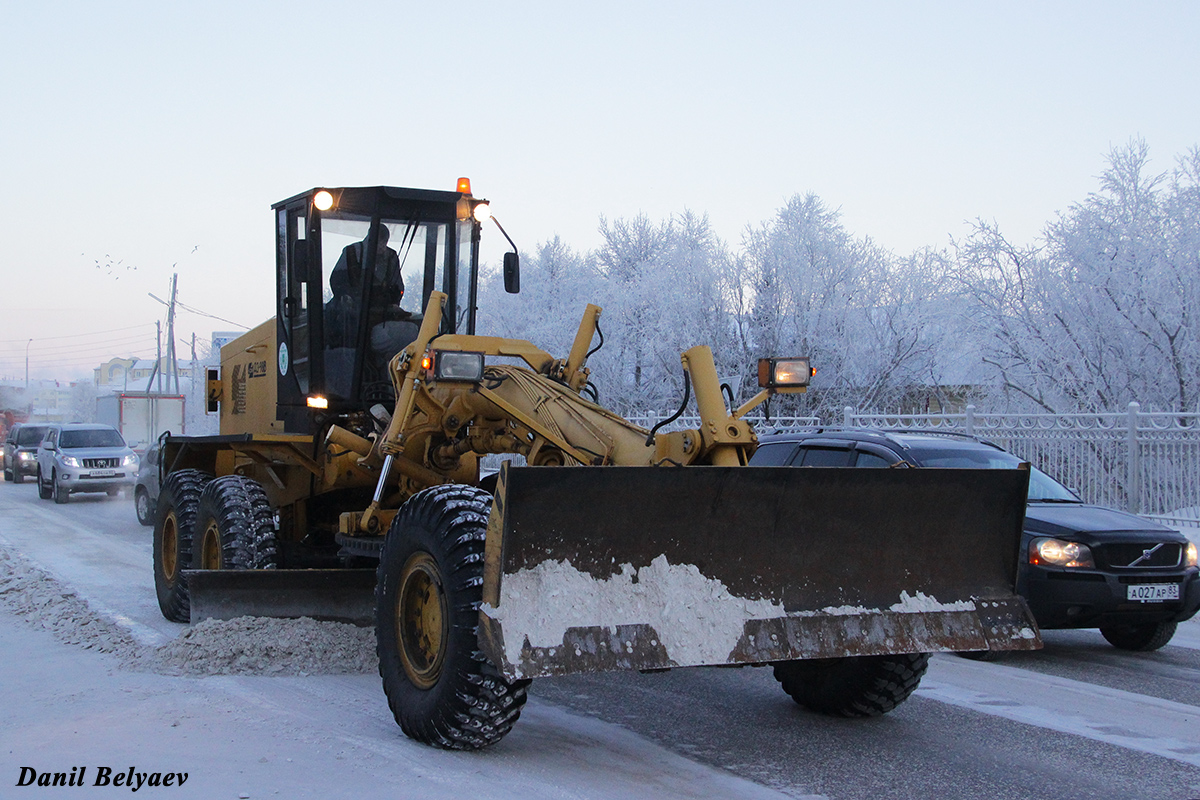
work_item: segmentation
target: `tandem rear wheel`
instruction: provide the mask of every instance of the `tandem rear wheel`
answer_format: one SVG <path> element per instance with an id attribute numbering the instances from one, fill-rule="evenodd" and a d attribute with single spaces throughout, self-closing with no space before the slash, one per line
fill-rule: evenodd
<path id="1" fill-rule="evenodd" d="M 190 623 L 190 603 L 186 583 L 182 577 L 182 570 L 192 564 L 192 539 L 200 496 L 205 486 L 213 478 L 210 474 L 197 470 L 187 469 L 169 473 L 161 488 L 154 517 L 153 556 L 156 595 L 162 615 L 170 621 Z"/>
<path id="2" fill-rule="evenodd" d="M 496 743 L 512 729 L 527 698 L 528 680 L 507 681 L 478 647 L 478 614 L 482 599 L 483 552 L 491 495 L 471 486 L 445 485 L 428 488 L 409 499 L 397 514 L 386 537 L 378 569 L 376 593 L 376 633 L 379 668 L 390 709 L 405 734 L 417 741 L 446 749 L 474 750 Z"/>

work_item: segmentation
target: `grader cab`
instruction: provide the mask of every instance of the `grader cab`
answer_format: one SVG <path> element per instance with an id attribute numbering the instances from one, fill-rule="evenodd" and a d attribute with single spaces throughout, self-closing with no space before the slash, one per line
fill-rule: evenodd
<path id="1" fill-rule="evenodd" d="M 221 372 L 210 380 L 210 399 L 221 415 L 220 436 L 166 438 L 154 543 L 156 588 L 164 615 L 178 621 L 256 614 L 374 621 L 383 684 L 398 724 L 413 738 L 450 749 L 494 744 L 513 727 L 531 678 L 580 672 L 715 665 L 774 665 L 776 676 L 797 702 L 832 714 L 867 715 L 887 712 L 914 690 L 931 652 L 1040 647 L 1036 625 L 1013 590 L 1028 471 L 920 469 L 854 470 L 747 467 L 758 440 L 745 415 L 772 394 L 805 391 L 812 371 L 805 358 L 763 358 L 759 394 L 734 409 L 726 405 L 709 348 L 696 345 L 680 358 L 701 422 L 695 430 L 644 430 L 585 398 L 587 359 L 602 309 L 588 305 L 569 354 L 558 358 L 526 341 L 475 335 L 480 235 L 490 210 L 462 181 L 455 193 L 381 187 L 312 190 L 276 205 L 277 316 L 222 349 Z M 491 454 L 518 457 L 490 476 L 481 475 L 480 459 Z M 506 289 L 520 287 L 515 251 L 504 258 Z"/>

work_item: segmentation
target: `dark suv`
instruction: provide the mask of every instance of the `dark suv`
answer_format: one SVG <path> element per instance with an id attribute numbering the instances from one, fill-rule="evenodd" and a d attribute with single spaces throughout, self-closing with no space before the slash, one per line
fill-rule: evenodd
<path id="1" fill-rule="evenodd" d="M 5 481 L 21 484 L 26 476 L 35 476 L 37 471 L 37 449 L 49 426 L 24 423 L 12 426 L 3 447 L 3 473 Z"/>
<path id="2" fill-rule="evenodd" d="M 1192 617 L 1200 607 L 1200 572 L 1197 568 L 1197 546 L 1182 534 L 1133 514 L 1084 503 L 1077 495 L 1035 467 L 1032 467 L 1016 589 L 1027 601 L 1038 624 L 1045 629 L 1096 628 L 1117 648 L 1145 651 L 1162 648 L 1174 634 L 1177 624 Z M 852 429 L 823 430 L 763 437 L 750 463 L 757 466 L 1000 468 L 1016 468 L 1023 461 L 990 443 L 963 435 Z"/>

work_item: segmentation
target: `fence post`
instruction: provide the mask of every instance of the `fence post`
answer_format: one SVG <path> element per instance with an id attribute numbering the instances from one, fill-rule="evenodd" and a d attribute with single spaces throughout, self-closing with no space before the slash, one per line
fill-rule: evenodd
<path id="1" fill-rule="evenodd" d="M 1136 401 L 1129 404 L 1127 414 L 1127 433 L 1126 438 L 1128 455 L 1127 460 L 1127 500 L 1130 512 L 1136 514 L 1141 513 L 1141 487 L 1140 448 L 1138 436 L 1138 416 L 1140 409 L 1140 404 Z"/>
<path id="2" fill-rule="evenodd" d="M 850 406 L 845 406 L 843 410 L 843 427 L 848 428 L 853 427 L 854 407 Z"/>
<path id="3" fill-rule="evenodd" d="M 972 404 L 968 404 L 965 409 L 965 430 L 966 434 L 973 436 L 975 426 L 974 422 L 975 406 Z"/>

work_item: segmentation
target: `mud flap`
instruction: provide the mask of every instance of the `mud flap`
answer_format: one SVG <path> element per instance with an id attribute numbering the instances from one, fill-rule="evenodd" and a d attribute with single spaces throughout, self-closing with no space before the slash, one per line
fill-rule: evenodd
<path id="1" fill-rule="evenodd" d="M 1028 470 L 879 469 L 712 467 L 511 468 L 503 465 L 487 532 L 480 640 L 482 649 L 509 679 L 620 669 L 645 669 L 913 652 L 1034 649 L 1042 645 L 1032 614 L 1013 591 L 1028 481 Z"/>
<path id="2" fill-rule="evenodd" d="M 374 593 L 377 572 L 373 569 L 313 569 L 309 570 L 185 570 L 182 574 L 187 582 L 190 600 L 190 621 L 194 624 L 205 619 L 229 620 L 242 616 L 286 618 L 309 617 L 315 619 L 348 622 L 362 626 L 374 625 Z"/>

